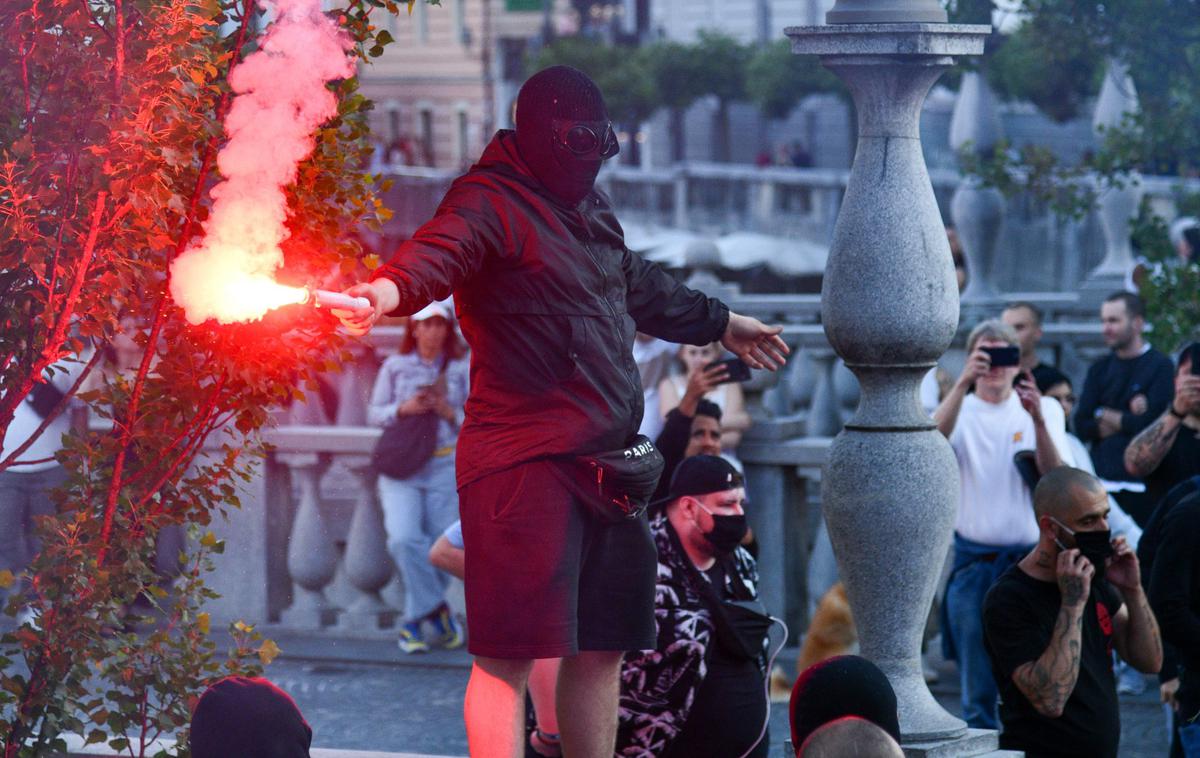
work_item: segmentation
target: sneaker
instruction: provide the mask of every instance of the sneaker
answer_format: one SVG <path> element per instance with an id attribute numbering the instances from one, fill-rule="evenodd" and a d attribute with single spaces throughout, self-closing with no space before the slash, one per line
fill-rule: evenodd
<path id="1" fill-rule="evenodd" d="M 1141 695 L 1147 690 L 1146 681 L 1143 674 L 1127 664 L 1122 663 L 1118 671 L 1117 682 L 1117 693 L 1123 695 Z"/>
<path id="2" fill-rule="evenodd" d="M 464 643 L 464 639 L 461 626 L 447 605 L 442 605 L 431 620 L 435 631 L 437 644 L 446 649 L 453 649 L 461 647 Z"/>
<path id="3" fill-rule="evenodd" d="M 407 654 L 422 652 L 427 652 L 429 648 L 428 644 L 423 639 L 419 623 L 414 623 L 410 622 L 403 625 L 400 630 L 399 634 L 398 645 L 401 651 Z"/>

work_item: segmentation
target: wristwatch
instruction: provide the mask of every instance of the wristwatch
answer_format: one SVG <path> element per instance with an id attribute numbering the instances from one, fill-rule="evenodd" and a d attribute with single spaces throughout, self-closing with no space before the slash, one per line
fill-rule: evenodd
<path id="1" fill-rule="evenodd" d="M 1182 421 L 1186 418 L 1186 414 L 1181 413 L 1175 410 L 1173 402 L 1168 406 L 1168 410 L 1171 415 Z"/>
<path id="2" fill-rule="evenodd" d="M 1105 411 L 1104 407 L 1100 407 L 1095 409 L 1094 414 L 1094 418 L 1099 421 L 1103 416 Z"/>

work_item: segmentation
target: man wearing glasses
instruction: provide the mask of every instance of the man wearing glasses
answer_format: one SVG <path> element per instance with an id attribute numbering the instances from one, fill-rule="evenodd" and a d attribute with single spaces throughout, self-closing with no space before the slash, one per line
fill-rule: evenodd
<path id="1" fill-rule="evenodd" d="M 498 131 L 476 165 L 453 183 L 434 216 L 367 282 L 346 291 L 369 299 L 372 307 L 338 313 L 351 333 L 364 334 L 381 314 L 407 315 L 453 293 L 463 335 L 471 346 L 471 387 L 457 450 L 457 475 L 466 555 L 465 580 L 470 652 L 476 656 L 464 707 L 471 756 L 521 756 L 525 686 L 534 659 L 562 657 L 557 700 L 563 753 L 574 758 L 611 757 L 615 740 L 620 662 L 625 651 L 654 648 L 655 549 L 644 517 L 615 524 L 601 522 L 579 499 L 570 461 L 576 456 L 618 450 L 630 444 L 643 416 L 643 392 L 631 350 L 637 330 L 673 342 L 699 345 L 718 340 L 752 367 L 775 369 L 788 351 L 776 328 L 731 312 L 722 303 L 680 285 L 662 270 L 629 251 L 607 198 L 592 186 L 603 162 L 619 150 L 601 92 L 584 73 L 557 65 L 531 76 L 518 94 L 515 131 Z"/>

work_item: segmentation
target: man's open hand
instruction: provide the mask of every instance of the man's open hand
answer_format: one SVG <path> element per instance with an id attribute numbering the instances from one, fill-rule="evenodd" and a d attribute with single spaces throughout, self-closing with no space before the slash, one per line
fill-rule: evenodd
<path id="1" fill-rule="evenodd" d="M 786 364 L 786 356 L 791 352 L 780 336 L 783 326 L 768 326 L 756 319 L 730 312 L 729 321 L 721 341 L 722 345 L 752 368 L 775 370 Z"/>

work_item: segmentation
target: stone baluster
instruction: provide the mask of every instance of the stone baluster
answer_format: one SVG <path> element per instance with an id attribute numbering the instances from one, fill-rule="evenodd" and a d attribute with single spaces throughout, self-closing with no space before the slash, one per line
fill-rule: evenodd
<path id="1" fill-rule="evenodd" d="M 348 531 L 344 564 L 346 576 L 358 593 L 358 597 L 352 601 L 338 619 L 338 626 L 348 631 L 372 630 L 392 625 L 396 616 L 396 610 L 388 606 L 379 595 L 394 573 L 394 565 L 387 550 L 385 529 L 376 489 L 377 475 L 367 456 L 355 456 L 344 461 L 361 483 L 361 494 L 356 504 Z"/>
<path id="2" fill-rule="evenodd" d="M 835 354 L 829 349 L 815 348 L 808 351 L 815 380 L 804 433 L 809 437 L 832 437 L 841 430 L 843 423 L 838 395 L 834 381 Z"/>
<path id="3" fill-rule="evenodd" d="M 348 347 L 354 359 L 342 366 L 341 373 L 336 377 L 339 401 L 336 416 L 336 424 L 340 426 L 366 426 L 366 411 L 376 374 L 380 364 L 373 349 L 368 345 L 359 342 Z"/>
<path id="4" fill-rule="evenodd" d="M 860 380 L 861 396 L 857 411 L 832 444 L 822 486 L 824 516 L 859 632 L 862 653 L 886 672 L 897 694 L 901 729 L 905 743 L 959 739 L 967 727 L 938 704 L 923 680 L 920 655 L 922 634 L 951 535 L 958 489 L 957 465 L 950 447 L 920 406 L 917 389 L 922 377 L 951 343 L 958 321 L 958 296 L 949 248 L 921 149 L 919 125 L 921 106 L 931 86 L 957 55 L 979 55 L 990 27 L 942 24 L 946 17 L 935 0 L 839 0 L 827 16 L 830 25 L 787 29 L 796 53 L 816 54 L 850 88 L 858 118 L 858 144 L 822 284 L 822 322 L 831 346 Z"/>
<path id="5" fill-rule="evenodd" d="M 294 585 L 293 604 L 281 614 L 281 623 L 300 629 L 317 629 L 332 624 L 337 610 L 325 596 L 325 589 L 333 579 L 337 568 L 338 554 L 320 508 L 320 481 L 329 464 L 329 456 L 312 453 L 279 454 L 278 460 L 290 469 L 292 477 L 299 489 L 299 501 L 288 545 L 287 560 L 288 573 Z"/>
<path id="6" fill-rule="evenodd" d="M 833 370 L 833 381 L 839 409 L 851 409 L 856 408 L 861 397 L 861 391 L 854 373 L 848 369 L 843 361 L 836 360 Z"/>
<path id="7" fill-rule="evenodd" d="M 688 178 L 685 169 L 677 166 L 675 170 L 675 177 L 673 181 L 673 212 L 672 225 L 678 229 L 688 229 Z"/>
<path id="8" fill-rule="evenodd" d="M 1130 235 L 1131 221 L 1137 211 L 1143 192 L 1139 174 L 1135 173 L 1120 187 L 1112 186 L 1102 187 L 1096 204 L 1105 240 L 1105 256 L 1101 263 L 1089 274 L 1082 287 L 1084 299 L 1090 302 L 1097 302 L 1115 290 L 1122 289 L 1127 275 L 1134 266 Z M 1105 130 L 1119 128 L 1127 117 L 1136 113 L 1138 106 L 1136 91 L 1125 64 L 1110 59 L 1093 118 L 1093 129 L 1098 142 L 1103 142 Z"/>
<path id="9" fill-rule="evenodd" d="M 1004 198 L 996 188 L 982 187 L 978 177 L 963 176 L 951 200 L 950 213 L 967 261 L 968 281 L 961 298 L 965 310 L 981 312 L 994 309 L 1000 296 L 992 281 L 995 256 L 1003 218 Z M 989 155 L 1004 135 L 995 104 L 995 97 L 983 74 L 975 70 L 964 74 L 951 119 L 949 142 L 954 151 L 969 149 L 979 156 Z M 977 314 L 972 312 L 970 317 L 973 321 Z"/>

